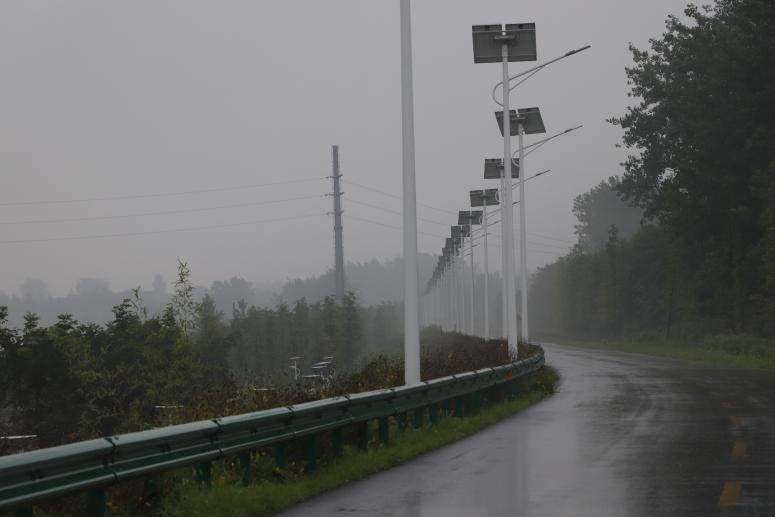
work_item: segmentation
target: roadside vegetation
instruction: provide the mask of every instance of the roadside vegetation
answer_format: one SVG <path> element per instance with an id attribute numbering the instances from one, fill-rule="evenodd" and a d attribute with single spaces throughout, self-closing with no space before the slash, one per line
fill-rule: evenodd
<path id="1" fill-rule="evenodd" d="M 403 385 L 403 365 L 400 354 L 401 334 L 392 332 L 394 326 L 383 319 L 386 307 L 362 308 L 351 294 L 340 303 L 331 298 L 310 306 L 301 299 L 291 312 L 284 304 L 273 309 L 236 306 L 231 320 L 226 322 L 209 297 L 195 302 L 187 264 L 181 263 L 173 297 L 161 315 L 148 315 L 139 291 L 113 309 L 114 319 L 105 325 L 78 322 L 65 313 L 52 327 L 40 327 L 36 314 L 28 314 L 22 330 L 6 326 L 6 308 L 0 308 L 0 435 L 36 435 L 35 440 L 0 441 L 0 455 L 168 425 L 260 410 L 344 394 Z M 507 363 L 511 360 L 505 344 L 429 328 L 422 335 L 422 372 L 425 379 Z M 325 383 L 304 381 L 291 373 L 288 357 L 301 355 L 298 365 L 302 373 L 312 373 L 307 366 L 327 356 L 334 356 L 337 370 Z M 371 319 L 384 326 L 382 339 L 396 339 L 396 348 L 370 343 L 362 327 Z"/>
<path id="2" fill-rule="evenodd" d="M 613 340 L 577 340 L 562 338 L 555 338 L 546 340 L 572 346 L 604 350 L 611 350 L 701 362 L 718 366 L 753 369 L 775 370 L 775 341 L 751 336 L 720 335 L 701 338 L 697 340 L 676 341 L 654 340 Z"/>
<path id="3" fill-rule="evenodd" d="M 187 265 L 181 262 L 173 296 L 161 314 L 149 315 L 139 289 L 113 309 L 114 319 L 105 325 L 76 322 L 69 314 L 62 315 L 54 326 L 42 327 L 36 315 L 28 313 L 23 329 L 6 325 L 7 308 L 0 306 L 0 436 L 35 435 L 29 440 L 0 440 L 0 455 L 123 433 L 295 404 L 329 397 L 402 385 L 404 374 L 400 350 L 400 333 L 392 333 L 388 307 L 363 308 L 351 294 L 339 303 L 331 298 L 309 306 L 302 300 L 291 310 L 282 305 L 272 309 L 235 305 L 231 320 L 226 322 L 209 297 L 196 302 Z M 242 498 L 241 507 L 249 508 L 266 499 L 258 514 L 290 505 L 316 493 L 385 468 L 466 435 L 552 392 L 557 377 L 548 369 L 519 382 L 519 399 L 495 403 L 477 416 L 467 410 L 465 419 L 444 416 L 436 426 L 399 431 L 393 421 L 389 448 L 373 440 L 366 455 L 351 448 L 340 458 L 333 458 L 330 438 L 322 437 L 318 474 L 304 475 L 301 442 L 288 444 L 288 468 L 275 468 L 271 449 L 253 452 L 254 486 L 228 493 L 238 471 L 227 461 L 214 464 L 212 496 L 200 493 L 193 468 L 174 471 L 157 478 L 121 483 L 109 489 L 107 504 L 113 515 L 194 515 L 192 507 L 206 508 L 198 515 L 213 515 L 220 494 Z M 514 360 L 504 342 L 451 333 L 432 326 L 421 334 L 421 364 L 423 380 L 504 364 Z M 322 382 L 295 377 L 288 367 L 288 357 L 304 353 L 308 358 L 300 367 L 327 356 L 342 357 L 336 372 Z M 83 510 L 82 494 L 37 503 L 35 515 L 80 515 Z M 384 325 L 382 339 L 397 341 L 395 349 L 370 343 L 363 326 Z M 355 446 L 358 429 L 345 429 L 345 442 Z M 532 349 L 522 346 L 519 353 L 525 357 Z"/>

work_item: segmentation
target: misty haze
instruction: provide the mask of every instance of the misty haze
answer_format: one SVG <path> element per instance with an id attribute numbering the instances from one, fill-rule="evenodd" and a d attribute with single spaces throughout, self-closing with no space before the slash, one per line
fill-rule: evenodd
<path id="1" fill-rule="evenodd" d="M 0 516 L 314 516 L 339 514 L 417 516 L 771 516 L 775 510 L 775 1 L 717 0 L 698 6 L 683 0 L 522 0 L 344 0 L 108 2 L 93 0 L 7 0 L 0 5 L 0 250 Z"/>

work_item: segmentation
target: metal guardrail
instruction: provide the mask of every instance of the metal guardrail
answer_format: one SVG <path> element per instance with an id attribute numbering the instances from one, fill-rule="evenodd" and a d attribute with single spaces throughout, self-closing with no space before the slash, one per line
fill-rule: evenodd
<path id="1" fill-rule="evenodd" d="M 273 445 L 277 466 L 286 467 L 284 444 L 293 439 L 304 438 L 305 470 L 315 471 L 316 442 L 315 435 L 332 430 L 335 452 L 341 451 L 343 426 L 378 420 L 379 437 L 384 444 L 388 442 L 388 417 L 397 418 L 400 427 L 406 425 L 407 413 L 414 412 L 414 426 L 421 427 L 425 410 L 434 424 L 437 419 L 440 403 L 448 411 L 462 417 L 464 398 L 469 398 L 469 407 L 478 408 L 484 395 L 540 368 L 544 363 L 544 352 L 540 347 L 532 357 L 509 364 L 436 379 L 417 384 L 326 399 L 285 407 L 97 439 L 0 457 L 0 512 L 12 510 L 16 516 L 31 515 L 33 503 L 52 497 L 87 492 L 87 515 L 100 516 L 105 514 L 105 489 L 110 485 L 130 479 L 154 476 L 171 469 L 187 466 L 196 466 L 198 482 L 209 487 L 211 461 L 236 456 L 244 485 L 250 482 L 250 450 Z M 368 442 L 368 429 L 364 424 L 359 434 L 359 448 L 366 449 Z"/>

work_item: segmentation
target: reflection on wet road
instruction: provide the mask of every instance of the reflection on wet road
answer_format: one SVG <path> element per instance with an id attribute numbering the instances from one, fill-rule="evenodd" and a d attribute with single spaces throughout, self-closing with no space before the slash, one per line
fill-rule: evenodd
<path id="1" fill-rule="evenodd" d="M 341 515 L 414 516 L 661 516 L 775 516 L 775 379 L 771 373 L 726 370 L 642 356 L 546 345 L 547 361 L 560 371 L 563 382 L 557 395 L 471 437 L 425 455 L 406 464 L 320 496 L 289 510 L 285 515 L 302 516 Z"/>

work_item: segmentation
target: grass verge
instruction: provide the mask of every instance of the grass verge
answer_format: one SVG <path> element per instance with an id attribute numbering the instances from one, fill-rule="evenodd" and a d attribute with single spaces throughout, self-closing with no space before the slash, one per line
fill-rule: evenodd
<path id="1" fill-rule="evenodd" d="M 424 453 L 470 435 L 513 414 L 553 393 L 558 380 L 557 372 L 548 366 L 519 380 L 518 397 L 485 408 L 475 415 L 459 418 L 452 416 L 441 417 L 436 426 L 427 425 L 419 429 L 407 429 L 399 433 L 392 433 L 390 446 L 376 447 L 364 453 L 348 447 L 342 457 L 320 466 L 318 472 L 312 475 L 297 475 L 283 481 L 259 481 L 247 487 L 239 486 L 233 483 L 216 483 L 209 491 L 202 491 L 191 486 L 182 488 L 165 499 L 163 514 L 172 517 L 216 516 L 251 517 L 269 515 L 303 501 L 315 495 L 377 472 L 388 469 Z"/>
<path id="2" fill-rule="evenodd" d="M 545 339 L 549 342 L 554 342 L 564 345 L 586 348 L 637 353 L 654 356 L 696 361 L 714 365 L 750 369 L 775 370 L 775 341 L 757 337 L 736 335 L 717 335 L 690 340 L 659 341 L 655 340 L 582 340 L 562 338 Z"/>

